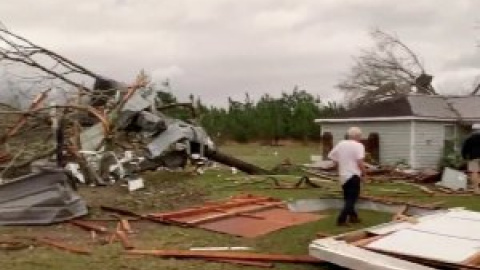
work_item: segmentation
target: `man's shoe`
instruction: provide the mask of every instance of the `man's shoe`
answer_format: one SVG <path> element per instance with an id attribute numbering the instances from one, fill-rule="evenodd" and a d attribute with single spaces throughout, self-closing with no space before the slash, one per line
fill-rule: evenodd
<path id="1" fill-rule="evenodd" d="M 337 222 L 336 226 L 337 225 L 339 227 L 349 227 L 349 224 L 346 222 Z"/>
<path id="2" fill-rule="evenodd" d="M 357 217 L 353 217 L 349 219 L 349 222 L 353 224 L 357 224 L 362 223 L 361 219 Z"/>

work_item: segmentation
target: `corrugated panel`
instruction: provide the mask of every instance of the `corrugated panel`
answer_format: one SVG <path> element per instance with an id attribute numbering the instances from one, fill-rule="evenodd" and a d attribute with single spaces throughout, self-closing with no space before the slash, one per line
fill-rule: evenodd
<path id="1" fill-rule="evenodd" d="M 367 137 L 369 133 L 376 132 L 380 134 L 380 161 L 384 164 L 394 164 L 402 160 L 409 161 L 410 153 L 409 149 L 410 143 L 410 127 L 411 123 L 408 121 L 400 121 L 398 122 L 369 122 L 353 123 L 355 122 L 347 123 L 324 123 L 321 128 L 322 132 L 330 132 L 332 133 L 335 144 L 342 139 L 344 139 L 347 129 L 352 126 L 357 126 L 361 128 L 365 137 Z"/>

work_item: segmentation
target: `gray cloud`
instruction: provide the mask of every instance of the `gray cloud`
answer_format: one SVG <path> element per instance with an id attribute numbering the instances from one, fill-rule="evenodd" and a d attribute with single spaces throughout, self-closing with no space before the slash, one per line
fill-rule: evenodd
<path id="1" fill-rule="evenodd" d="M 341 95 L 333 87 L 352 64 L 351 58 L 359 49 L 371 45 L 367 31 L 374 26 L 396 34 L 419 54 L 430 72 L 435 75 L 435 84 L 442 93 L 453 93 L 468 90 L 478 72 L 479 55 L 476 47 L 478 18 L 476 12 L 480 7 L 480 2 L 472 0 L 442 1 L 430 0 L 409 1 L 377 0 L 349 0 L 345 1 L 327 0 L 244 0 L 240 1 L 228 0 L 95 0 L 73 1 L 51 0 L 17 0 L 0 2 L 0 20 L 13 30 L 44 46 L 56 51 L 101 74 L 125 81 L 132 81 L 139 70 L 145 68 L 157 81 L 169 77 L 176 93 L 185 98 L 190 93 L 201 96 L 206 103 L 224 104 L 229 95 L 241 99 L 247 90 L 254 98 L 265 92 L 278 94 L 297 85 L 325 99 L 340 99 Z"/>

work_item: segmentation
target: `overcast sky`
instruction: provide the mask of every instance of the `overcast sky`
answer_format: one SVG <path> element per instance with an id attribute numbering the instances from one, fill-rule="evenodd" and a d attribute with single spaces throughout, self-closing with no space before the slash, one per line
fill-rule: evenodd
<path id="1" fill-rule="evenodd" d="M 255 98 L 266 92 L 276 95 L 297 85 L 326 100 L 341 100 L 342 96 L 334 86 L 352 64 L 352 58 L 361 48 L 371 46 L 368 31 L 375 26 L 387 32 L 394 33 L 420 55 L 428 71 L 435 76 L 434 84 L 441 93 L 461 93 L 471 89 L 474 78 L 480 74 L 480 49 L 476 47 L 480 36 L 480 1 L 457 0 L 453 1 L 425 0 L 406 1 L 368 0 L 345 1 L 329 0 L 86 0 L 79 1 L 59 0 L 2 0 L 0 4 L 0 19 L 9 29 L 67 57 L 102 75 L 128 82 L 132 82 L 139 70 L 143 68 L 159 81 L 169 77 L 175 94 L 184 98 L 191 93 L 200 96 L 205 103 L 225 105 L 228 95 L 240 100 L 247 91 Z"/>

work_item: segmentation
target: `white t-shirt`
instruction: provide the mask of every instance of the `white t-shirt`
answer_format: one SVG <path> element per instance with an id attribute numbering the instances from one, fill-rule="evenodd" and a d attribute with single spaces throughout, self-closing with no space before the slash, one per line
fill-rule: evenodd
<path id="1" fill-rule="evenodd" d="M 350 178 L 354 175 L 361 176 L 362 172 L 358 165 L 358 161 L 365 158 L 365 150 L 364 145 L 354 140 L 342 140 L 332 149 L 328 155 L 328 158 L 338 163 L 340 178 L 340 182 L 342 185 Z"/>

